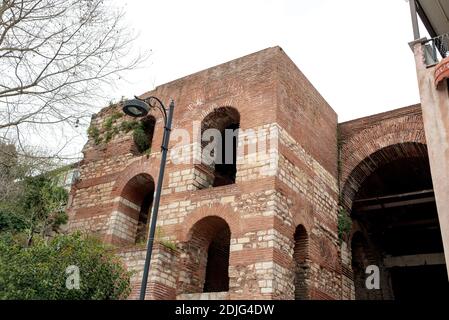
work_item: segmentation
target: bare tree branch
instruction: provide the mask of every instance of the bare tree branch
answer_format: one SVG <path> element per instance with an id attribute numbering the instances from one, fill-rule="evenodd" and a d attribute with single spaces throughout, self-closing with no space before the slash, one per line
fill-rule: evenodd
<path id="1" fill-rule="evenodd" d="M 19 148 L 26 146 L 33 135 L 48 130 L 63 130 L 67 124 L 71 128 L 73 122 L 80 123 L 80 119 L 88 119 L 102 104 L 99 99 L 102 95 L 101 89 L 103 84 L 113 85 L 122 72 L 137 68 L 149 56 L 132 50 L 136 38 L 123 23 L 123 12 L 110 6 L 105 0 L 1 0 L 0 8 L 0 140 L 14 140 Z"/>

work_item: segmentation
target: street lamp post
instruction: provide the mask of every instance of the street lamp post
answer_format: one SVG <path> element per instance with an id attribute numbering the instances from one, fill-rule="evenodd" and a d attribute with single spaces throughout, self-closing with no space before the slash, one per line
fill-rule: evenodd
<path id="1" fill-rule="evenodd" d="M 147 245 L 147 249 L 140 292 L 140 301 L 145 299 L 148 277 L 156 226 L 157 217 L 159 206 L 163 180 L 167 155 L 174 108 L 174 102 L 172 99 L 169 106 L 168 114 L 163 102 L 156 97 L 152 96 L 145 99 L 136 98 L 124 102 L 123 109 L 124 113 L 133 117 L 141 117 L 146 116 L 151 108 L 156 108 L 161 111 L 164 119 L 164 131 L 161 149 L 162 153 L 159 173 L 153 209 Z"/>

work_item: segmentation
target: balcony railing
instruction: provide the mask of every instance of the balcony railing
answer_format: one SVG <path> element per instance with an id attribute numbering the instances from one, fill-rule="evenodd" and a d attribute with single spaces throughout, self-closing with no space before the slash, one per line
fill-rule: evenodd
<path id="1" fill-rule="evenodd" d="M 423 46 L 424 56 L 426 65 L 429 67 L 433 66 L 439 63 L 443 59 L 449 56 L 449 33 L 447 33 L 431 39 L 425 40 L 421 42 Z"/>

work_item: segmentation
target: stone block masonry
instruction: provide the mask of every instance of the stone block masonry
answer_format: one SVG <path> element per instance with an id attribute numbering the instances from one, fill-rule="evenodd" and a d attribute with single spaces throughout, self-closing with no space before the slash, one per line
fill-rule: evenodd
<path id="1" fill-rule="evenodd" d="M 173 130 L 182 129 L 192 137 L 196 136 L 193 123 L 201 123 L 201 129 L 212 127 L 222 131 L 229 127 L 239 127 L 234 177 L 216 164 L 208 165 L 193 161 L 203 146 L 194 139 L 184 142 L 177 138 L 171 139 L 169 148 L 178 152 L 168 159 L 157 223 L 158 227 L 148 286 L 147 299 L 344 299 L 353 297 L 353 287 L 350 277 L 345 276 L 351 254 L 347 247 L 340 248 L 337 227 L 339 197 L 337 131 L 337 115 L 280 47 L 273 47 L 188 76 L 160 86 L 141 97 L 156 96 L 163 101 L 176 100 Z M 134 270 L 132 300 L 138 296 L 145 252 L 144 243 L 138 239 L 139 226 L 148 225 L 155 182 L 158 177 L 163 126 L 161 116 L 154 112 L 154 130 L 151 152 L 141 153 L 136 151 L 132 131 L 119 133 L 100 143 L 92 135 L 83 150 L 80 179 L 72 188 L 69 215 L 69 230 L 85 230 L 100 235 L 106 242 L 114 244 L 129 269 Z M 261 133 L 270 142 L 263 154 L 253 155 L 250 145 L 255 142 L 244 135 L 250 130 Z M 92 125 L 97 127 L 102 136 L 105 120 L 122 111 L 119 104 L 104 109 L 92 118 Z M 132 119 L 122 115 L 115 122 L 114 127 Z"/>

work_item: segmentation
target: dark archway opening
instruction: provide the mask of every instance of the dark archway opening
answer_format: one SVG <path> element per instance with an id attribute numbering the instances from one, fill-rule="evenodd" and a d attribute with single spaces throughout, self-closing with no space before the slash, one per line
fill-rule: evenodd
<path id="1" fill-rule="evenodd" d="M 151 215 L 152 205 L 153 201 L 154 193 L 150 191 L 143 199 L 139 214 L 139 218 L 137 226 L 136 237 L 136 243 L 142 242 L 146 241 L 148 233 L 149 223 L 149 219 Z"/>
<path id="2" fill-rule="evenodd" d="M 222 218 L 215 216 L 208 216 L 196 222 L 190 231 L 190 238 L 188 242 L 183 244 L 184 257 L 181 263 L 183 267 L 182 272 L 185 276 L 185 281 L 181 281 L 180 286 L 180 293 L 187 293 L 216 292 L 224 292 L 229 290 L 229 277 L 228 270 L 229 266 L 230 240 L 231 233 L 228 224 Z"/>
<path id="3" fill-rule="evenodd" d="M 203 292 L 221 292 L 229 290 L 229 278 L 228 274 L 230 239 L 230 232 L 228 226 L 224 226 L 212 240 L 208 248 L 206 272 Z"/>
<path id="4" fill-rule="evenodd" d="M 427 299 L 436 297 L 449 296 L 449 291 L 442 242 L 427 153 L 424 145 L 403 144 L 389 147 L 381 151 L 386 160 L 379 166 L 362 182 L 353 202 L 352 214 L 353 220 L 361 227 L 361 234 L 353 238 L 352 248 L 354 279 L 356 299 L 394 299 L 401 300 L 413 298 Z M 366 276 L 365 269 L 369 265 L 377 265 L 380 271 L 380 290 L 367 290 L 365 283 Z M 425 151 L 408 157 L 390 158 L 387 156 L 397 154 L 396 150 L 412 149 Z"/>
<path id="5" fill-rule="evenodd" d="M 309 292 L 308 288 L 307 277 L 309 269 L 308 260 L 307 262 L 308 254 L 308 235 L 306 230 L 303 225 L 298 225 L 295 231 L 294 238 L 294 249 L 293 256 L 295 272 L 295 300 L 305 300 L 309 298 Z"/>
<path id="6" fill-rule="evenodd" d="M 204 118 L 202 122 L 201 129 L 202 134 L 209 129 L 215 129 L 219 132 L 220 138 L 218 140 L 219 144 L 212 154 L 213 162 L 209 167 L 212 175 L 212 186 L 215 187 L 227 185 L 235 183 L 237 170 L 237 158 L 238 132 L 240 125 L 240 116 L 237 110 L 231 107 L 221 107 L 216 109 Z M 202 140 L 202 145 L 203 147 L 209 143 L 213 142 L 212 137 L 208 142 L 208 137 L 203 136 L 206 141 Z"/>
<path id="7" fill-rule="evenodd" d="M 129 216 L 136 220 L 135 239 L 136 243 L 142 242 L 146 240 L 148 227 L 148 218 L 149 218 L 152 206 L 155 187 L 154 180 L 150 175 L 143 173 L 135 176 L 127 182 L 121 194 L 122 198 L 126 199 L 130 203 L 123 203 L 127 207 L 126 211 Z"/>

